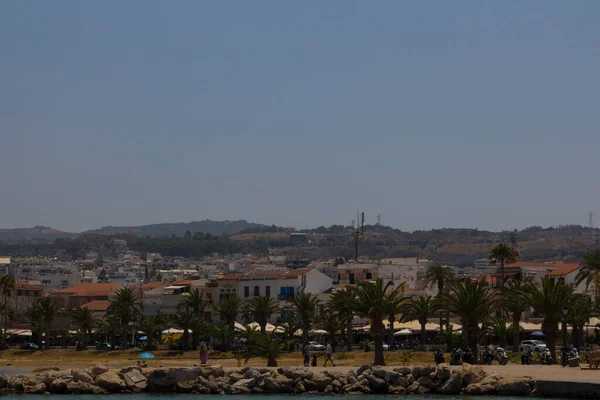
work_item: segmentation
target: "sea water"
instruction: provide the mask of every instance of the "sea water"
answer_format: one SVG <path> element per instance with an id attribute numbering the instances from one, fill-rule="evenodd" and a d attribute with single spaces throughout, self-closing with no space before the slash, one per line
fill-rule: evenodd
<path id="1" fill-rule="evenodd" d="M 269 394 L 261 395 L 257 394 L 249 395 L 210 395 L 204 394 L 200 395 L 163 393 L 163 394 L 149 394 L 118 394 L 110 395 L 111 400 L 154 400 L 158 397 L 162 400 L 222 400 L 226 397 L 230 397 L 236 400 L 258 400 L 262 398 L 269 398 L 265 400 L 287 399 L 292 400 L 313 400 L 317 397 L 321 398 L 326 397 L 339 399 L 346 396 L 301 395 L 289 394 Z M 400 396 L 394 395 L 353 395 L 347 397 L 353 400 L 389 400 L 394 397 L 406 400 L 464 400 L 470 398 L 466 396 L 454 395 L 404 395 Z M 103 399 L 105 395 L 10 395 L 2 397 L 5 399 L 34 400 L 91 400 L 95 398 Z M 476 396 L 477 400 L 521 400 L 524 398 L 505 396 Z"/>

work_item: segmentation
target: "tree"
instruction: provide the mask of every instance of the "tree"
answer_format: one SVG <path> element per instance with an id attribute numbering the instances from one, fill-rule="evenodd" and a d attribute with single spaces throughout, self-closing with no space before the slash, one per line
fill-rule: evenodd
<path id="1" fill-rule="evenodd" d="M 428 319 L 435 315 L 435 304 L 431 296 L 414 296 L 406 303 L 402 310 L 403 314 L 403 321 L 407 322 L 414 320 L 418 320 L 421 326 L 421 345 L 423 351 L 428 340 L 427 339 L 426 326 Z"/>
<path id="2" fill-rule="evenodd" d="M 98 319 L 90 309 L 86 306 L 87 307 L 79 307 L 72 311 L 71 318 L 71 322 L 79 325 L 83 344 L 86 349 L 89 339 L 88 341 L 88 336 L 91 332 L 98 324 Z"/>
<path id="3" fill-rule="evenodd" d="M 7 332 L 9 323 L 8 313 L 9 311 L 8 300 L 8 296 L 10 292 L 14 290 L 16 286 L 14 279 L 9 275 L 4 275 L 0 277 L 0 290 L 2 294 L 3 308 L 2 306 L 3 323 L 4 333 L 2 338 L 4 347 L 6 347 Z"/>
<path id="4" fill-rule="evenodd" d="M 281 333 L 285 340 L 288 345 L 287 349 L 292 349 L 295 344 L 294 338 L 296 331 L 301 328 L 301 324 L 299 320 L 294 316 L 289 313 L 283 316 L 280 323 L 278 327 L 278 332 Z"/>
<path id="5" fill-rule="evenodd" d="M 320 301 L 317 296 L 311 293 L 301 292 L 292 297 L 289 301 L 292 310 L 296 315 L 302 324 L 302 342 L 307 344 L 311 321 L 315 319 L 317 311 Z"/>
<path id="6" fill-rule="evenodd" d="M 455 276 L 454 272 L 452 268 L 448 266 L 444 266 L 438 263 L 434 263 L 429 266 L 426 271 L 421 283 L 427 287 L 433 288 L 437 286 L 438 292 L 436 297 L 439 298 L 442 294 L 447 285 L 454 280 Z M 441 312 L 439 316 L 440 330 L 443 325 L 443 320 Z"/>
<path id="7" fill-rule="evenodd" d="M 216 312 L 225 323 L 228 328 L 230 332 L 234 332 L 235 324 L 238 317 L 242 312 L 243 307 L 243 303 L 241 299 L 237 297 L 229 297 L 229 298 L 219 303 L 216 307 Z M 224 345 L 226 349 L 229 349 L 231 343 L 229 341 Z"/>
<path id="8" fill-rule="evenodd" d="M 182 341 L 183 350 L 188 352 L 189 348 L 189 340 L 190 336 L 189 332 L 194 325 L 194 321 L 196 317 L 192 309 L 188 308 L 184 308 L 179 310 L 174 314 L 171 317 L 172 322 L 178 326 L 179 328 L 183 330 Z"/>
<path id="9" fill-rule="evenodd" d="M 571 324 L 572 328 L 572 333 L 573 347 L 580 349 L 581 347 L 585 345 L 584 334 L 584 327 L 591 317 L 592 303 L 590 296 L 584 294 L 574 293 L 569 306 L 567 317 L 567 323 Z"/>
<path id="10" fill-rule="evenodd" d="M 529 302 L 526 293 L 528 285 L 521 280 L 510 280 L 507 284 L 506 290 L 501 294 L 503 306 L 512 316 L 512 327 L 511 332 L 513 336 L 513 352 L 519 352 L 519 339 L 520 321 L 523 312 L 529 308 Z"/>
<path id="11" fill-rule="evenodd" d="M 98 279 L 99 282 L 104 282 L 108 281 L 108 278 L 107 273 L 105 269 L 102 269 L 99 274 Z"/>
<path id="12" fill-rule="evenodd" d="M 337 313 L 341 321 L 346 323 L 347 347 L 347 351 L 352 351 L 353 338 L 352 335 L 352 323 L 354 316 L 353 311 L 350 307 L 354 293 L 347 288 L 335 291 L 332 295 L 329 303 L 329 307 L 333 312 Z"/>
<path id="13" fill-rule="evenodd" d="M 495 311 L 500 304 L 497 294 L 492 290 L 486 287 L 484 281 L 479 281 L 465 280 L 464 282 L 458 281 L 452 282 L 440 298 L 438 302 L 438 307 L 447 311 L 460 317 L 463 333 L 469 347 L 472 351 L 474 355 L 478 354 L 477 344 L 480 332 L 479 324 L 484 322 L 489 315 Z"/>
<path id="14" fill-rule="evenodd" d="M 329 310 L 320 316 L 322 317 L 319 319 L 318 328 L 327 331 L 327 340 L 331 340 L 333 344 L 335 333 L 342 328 L 343 324 L 338 316 L 339 315 Z"/>
<path id="15" fill-rule="evenodd" d="M 141 313 L 141 301 L 136 291 L 131 288 L 122 288 L 115 292 L 113 296 L 109 301 L 108 313 L 119 318 L 119 324 L 121 327 L 121 345 L 124 350 L 127 346 L 127 336 L 129 328 L 129 324 L 136 321 Z"/>
<path id="16" fill-rule="evenodd" d="M 244 314 L 246 318 L 251 318 L 258 323 L 261 329 L 261 333 L 266 334 L 266 325 L 273 314 L 280 312 L 280 308 L 276 302 L 269 296 L 262 296 L 258 297 L 255 297 L 245 303 Z"/>
<path id="17" fill-rule="evenodd" d="M 208 302 L 204 295 L 204 292 L 197 288 L 193 288 L 190 292 L 184 294 L 182 299 L 177 306 L 178 309 L 186 308 L 190 308 L 197 316 L 203 318 L 204 309 Z"/>
<path id="18" fill-rule="evenodd" d="M 391 281 L 384 285 L 382 278 L 377 278 L 375 282 L 365 281 L 360 281 L 357 286 L 350 289 L 355 293 L 350 303 L 352 309 L 361 317 L 368 318 L 371 322 L 370 332 L 375 344 L 375 348 L 374 365 L 385 365 L 385 361 L 383 351 L 383 339 L 386 329 L 382 321 L 392 315 L 397 314 L 407 299 L 403 297 L 403 283 L 394 288 Z"/>
<path id="19" fill-rule="evenodd" d="M 506 264 L 514 263 L 516 259 L 511 248 L 507 244 L 503 243 L 500 243 L 494 246 L 488 255 L 488 260 L 491 262 L 495 261 L 500 263 L 501 278 L 500 285 L 501 291 L 504 291 L 505 279 L 505 272 L 504 268 Z"/>
<path id="20" fill-rule="evenodd" d="M 98 320 L 98 332 L 103 335 L 105 335 L 105 341 L 109 343 L 114 347 L 117 343 L 117 336 L 120 332 L 121 328 L 118 316 L 107 314 L 104 320 Z"/>
<path id="21" fill-rule="evenodd" d="M 284 343 L 277 337 L 272 339 L 262 333 L 256 340 L 254 344 L 249 347 L 249 351 L 246 357 L 246 363 L 252 358 L 259 357 L 267 359 L 267 367 L 277 367 L 278 365 L 277 360 L 284 351 Z"/>
<path id="22" fill-rule="evenodd" d="M 482 323 L 482 333 L 488 334 L 493 337 L 498 338 L 500 346 L 506 348 L 508 338 L 509 334 L 516 330 L 518 336 L 519 328 L 520 328 L 517 323 L 516 329 L 514 325 L 508 326 L 508 320 L 504 317 L 499 317 L 494 315 L 489 317 Z"/>
<path id="23" fill-rule="evenodd" d="M 600 250 L 593 250 L 586 254 L 583 258 L 580 264 L 580 267 L 577 273 L 575 282 L 578 285 L 585 281 L 587 289 L 593 283 L 595 287 L 596 302 L 598 302 L 600 298 Z"/>
<path id="24" fill-rule="evenodd" d="M 156 316 L 146 316 L 142 318 L 140 322 L 139 328 L 147 337 L 145 350 L 152 350 L 156 349 L 155 343 L 159 334 L 161 334 L 167 320 L 165 315 L 159 311 Z"/>
<path id="25" fill-rule="evenodd" d="M 569 285 L 565 285 L 562 281 L 544 277 L 542 280 L 542 287 L 538 289 L 533 284 L 529 283 L 527 292 L 528 300 L 535 311 L 543 315 L 544 319 L 542 325 L 542 330 L 545 336 L 547 346 L 556 361 L 556 339 L 559 335 L 558 323 L 563 319 L 563 308 L 568 306 L 573 298 L 574 289 Z"/>
<path id="26" fill-rule="evenodd" d="M 25 314 L 30 320 L 34 329 L 39 333 L 39 341 L 41 341 L 41 337 L 45 335 L 46 339 L 44 348 L 49 349 L 49 333 L 55 318 L 64 313 L 57 304 L 55 300 L 53 300 L 49 297 L 40 297 L 33 303 L 29 307 L 26 311 Z"/>

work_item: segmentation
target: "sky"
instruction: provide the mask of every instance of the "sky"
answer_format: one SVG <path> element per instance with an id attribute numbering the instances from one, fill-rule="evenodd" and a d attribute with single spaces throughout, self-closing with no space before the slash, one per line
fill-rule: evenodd
<path id="1" fill-rule="evenodd" d="M 405 230 L 463 227 L 495 230 L 518 229 L 533 225 L 588 224 L 588 211 L 596 211 L 600 222 L 600 187 L 598 183 L 600 136 L 600 1 L 348 1 L 218 1 L 86 0 L 38 1 L 2 0 L 0 6 L 0 229 L 41 225 L 76 232 L 103 226 L 236 219 L 300 228 L 350 223 L 360 208 L 369 224 L 381 215 L 381 223 Z"/>

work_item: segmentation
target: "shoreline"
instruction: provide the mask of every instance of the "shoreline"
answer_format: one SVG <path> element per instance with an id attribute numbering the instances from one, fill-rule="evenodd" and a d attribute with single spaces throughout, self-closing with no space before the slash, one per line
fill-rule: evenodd
<path id="1" fill-rule="evenodd" d="M 538 371 L 550 367 L 528 366 L 521 368 L 500 367 L 506 369 L 500 373 L 492 369 L 468 364 L 458 367 L 451 367 L 447 364 L 406 367 L 381 367 L 365 365 L 358 368 L 346 367 L 317 367 L 309 368 L 284 366 L 277 368 L 247 366 L 242 368 L 211 365 L 192 367 L 177 366 L 157 368 L 142 368 L 134 364 L 127 366 L 112 366 L 98 365 L 82 369 L 43 371 L 36 373 L 0 376 L 0 389 L 3 394 L 88 394 L 135 393 L 247 394 L 309 394 L 332 395 L 377 394 L 405 395 L 412 394 L 465 395 L 471 396 L 486 395 L 537 397 L 557 397 L 600 398 L 600 371 L 593 370 L 589 378 L 567 380 L 544 377 Z M 595 380 L 589 379 L 596 373 Z M 567 369 L 562 369 L 563 377 Z"/>

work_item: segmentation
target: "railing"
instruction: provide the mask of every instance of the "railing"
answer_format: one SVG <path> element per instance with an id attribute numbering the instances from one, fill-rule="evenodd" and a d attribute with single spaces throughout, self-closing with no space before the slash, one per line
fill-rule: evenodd
<path id="1" fill-rule="evenodd" d="M 282 301 L 286 301 L 291 299 L 295 296 L 292 294 L 279 294 L 278 296 L 278 300 Z"/>

